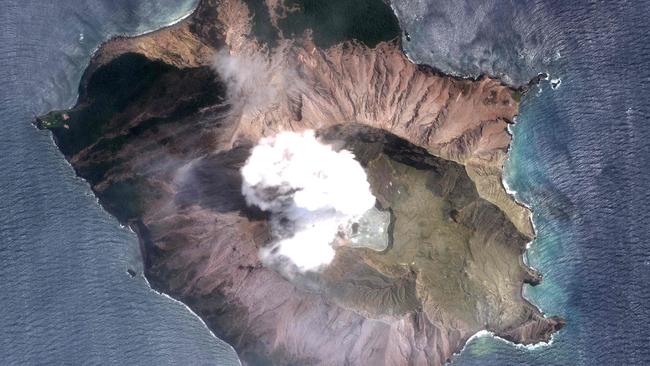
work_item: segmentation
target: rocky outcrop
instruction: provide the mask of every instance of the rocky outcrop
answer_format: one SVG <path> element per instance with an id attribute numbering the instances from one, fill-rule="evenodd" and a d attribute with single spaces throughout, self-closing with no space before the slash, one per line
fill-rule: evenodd
<path id="1" fill-rule="evenodd" d="M 83 77 L 78 104 L 70 111 L 56 111 L 37 119 L 38 126 L 52 130 L 58 145 L 79 175 L 88 180 L 105 208 L 136 231 L 141 241 L 146 275 L 153 287 L 183 301 L 201 316 L 217 335 L 232 344 L 246 364 L 443 364 L 473 334 L 484 328 L 515 342 L 527 344 L 545 340 L 564 323 L 560 318 L 546 318 L 520 295 L 523 283 L 539 283 L 540 275 L 523 265 L 522 255 L 533 234 L 528 210 L 514 202 L 501 185 L 502 167 L 510 140 L 506 128 L 518 111 L 514 90 L 489 77 L 470 81 L 446 76 L 410 62 L 401 51 L 397 40 L 381 42 L 370 48 L 362 39 L 344 40 L 328 48 L 317 47 L 310 32 L 287 40 L 280 20 L 297 12 L 276 1 L 203 0 L 190 18 L 171 27 L 139 37 L 112 39 L 99 49 Z M 371 186 L 383 210 L 390 210 L 394 218 L 391 244 L 385 252 L 339 247 L 334 261 L 325 271 L 286 277 L 260 264 L 257 250 L 270 240 L 266 215 L 246 206 L 242 196 L 239 170 L 257 139 L 285 130 L 298 131 L 315 128 L 323 140 L 354 151 L 367 170 Z M 262 17 L 277 34 L 263 42 L 255 32 Z"/>

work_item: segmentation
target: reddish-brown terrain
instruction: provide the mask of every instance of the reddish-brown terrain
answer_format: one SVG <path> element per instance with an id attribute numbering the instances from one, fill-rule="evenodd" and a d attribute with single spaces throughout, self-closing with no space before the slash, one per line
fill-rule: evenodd
<path id="1" fill-rule="evenodd" d="M 245 364 L 400 365 L 440 365 L 461 349 L 469 337 L 484 328 L 516 343 L 529 344 L 546 340 L 564 324 L 560 318 L 548 318 L 521 296 L 523 282 L 537 283 L 541 276 L 523 264 L 522 253 L 534 235 L 528 210 L 507 194 L 501 182 L 502 169 L 511 138 L 506 129 L 517 113 L 519 92 L 487 76 L 474 81 L 449 77 L 408 61 L 396 40 L 369 46 L 351 39 L 326 48 L 317 47 L 308 31 L 301 37 L 284 38 L 277 21 L 292 14 L 279 1 L 267 0 L 270 23 L 279 33 L 277 42 L 261 42 L 253 31 L 255 18 L 243 0 L 202 0 L 191 17 L 174 26 L 134 38 L 118 38 L 105 43 L 95 55 L 82 80 L 78 105 L 68 111 L 56 111 L 37 119 L 38 126 L 52 130 L 59 146 L 78 174 L 88 180 L 105 208 L 136 231 L 142 244 L 146 276 L 153 287 L 182 301 L 200 315 L 218 336 L 232 344 Z M 382 208 L 393 214 L 392 243 L 385 252 L 341 247 L 332 263 L 320 273 L 302 274 L 289 279 L 261 265 L 257 251 L 270 240 L 266 215 L 244 204 L 239 170 L 258 139 L 284 130 L 316 129 L 323 140 L 352 150 L 366 169 L 372 189 Z"/>

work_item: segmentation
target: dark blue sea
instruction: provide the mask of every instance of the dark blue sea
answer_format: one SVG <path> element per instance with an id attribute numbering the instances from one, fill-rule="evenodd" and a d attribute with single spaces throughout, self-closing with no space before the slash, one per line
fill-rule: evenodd
<path id="1" fill-rule="evenodd" d="M 515 85 L 525 83 L 541 71 L 550 77 L 523 97 L 521 111 L 512 130 L 514 141 L 506 167 L 506 182 L 519 200 L 533 208 L 537 236 L 527 253 L 527 261 L 545 274 L 543 285 L 525 288 L 525 295 L 548 314 L 564 316 L 569 324 L 547 345 L 526 349 L 489 336 L 474 338 L 452 364 L 458 365 L 650 365 L 650 190 L 650 28 L 650 1 L 512 1 L 392 0 L 392 5 L 410 39 L 403 44 L 410 58 L 462 77 L 488 73 Z M 29 0 L 0 0 L 0 275 L 0 364 L 212 364 L 225 365 L 238 364 L 233 349 L 211 335 L 199 319 L 181 304 L 151 291 L 143 277 L 136 236 L 101 209 L 86 183 L 77 177 L 54 145 L 48 132 L 36 130 L 30 123 L 34 115 L 73 105 L 80 76 L 94 49 L 112 35 L 142 33 L 166 25 L 191 12 L 196 0 L 59 0 L 52 2 Z M 133 269 L 139 274 L 131 279 L 126 269 Z"/>
<path id="2" fill-rule="evenodd" d="M 136 34 L 158 28 L 188 14 L 195 5 L 195 1 L 153 0 L 0 0 L 0 350 L 0 365 L 238 365 L 233 349 L 212 335 L 199 319 L 179 303 L 151 291 L 141 274 L 132 279 L 127 269 L 143 272 L 136 236 L 101 209 L 86 182 L 76 177 L 73 170 L 58 151 L 48 132 L 36 130 L 30 123 L 34 116 L 53 108 L 70 107 L 75 101 L 78 82 L 91 54 L 100 42 L 115 34 Z"/>

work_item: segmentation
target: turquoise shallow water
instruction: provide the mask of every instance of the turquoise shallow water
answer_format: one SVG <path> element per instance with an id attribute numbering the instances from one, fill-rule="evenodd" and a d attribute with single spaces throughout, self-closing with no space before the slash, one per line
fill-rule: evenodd
<path id="1" fill-rule="evenodd" d="M 579 260 L 579 250 L 572 226 L 577 218 L 575 208 L 568 198 L 559 191 L 548 178 L 549 170 L 555 174 L 564 169 L 562 159 L 551 162 L 544 154 L 554 154 L 558 151 L 540 151 L 538 145 L 532 142 L 544 137 L 538 135 L 547 133 L 541 126 L 549 126 L 546 100 L 558 97 L 561 89 L 553 90 L 547 82 L 525 98 L 516 125 L 511 128 L 514 140 L 505 169 L 506 175 L 505 179 L 510 189 L 514 190 L 518 199 L 532 207 L 537 237 L 530 245 L 525 257 L 529 264 L 543 273 L 544 279 L 542 284 L 534 287 L 526 286 L 524 292 L 526 297 L 548 314 L 562 316 L 570 322 L 565 328 L 553 337 L 551 344 L 525 348 L 520 346 L 516 347 L 504 341 L 490 337 L 482 337 L 471 342 L 464 353 L 457 358 L 455 364 L 462 365 L 503 364 L 561 365 L 572 364 L 591 364 L 584 354 L 584 349 L 576 348 L 576 343 L 584 341 L 581 326 L 582 309 L 571 305 L 572 286 L 576 286 L 574 276 Z M 555 123 L 564 123 L 558 119 Z"/>
<path id="2" fill-rule="evenodd" d="M 475 339 L 453 363 L 460 365 L 644 365 L 650 363 L 650 308 L 647 304 L 650 299 L 650 216 L 647 212 L 650 145 L 650 106 L 648 94 L 650 47 L 646 39 L 649 28 L 650 3 L 646 1 L 581 3 L 546 0 L 509 2 L 501 1 L 419 1 L 393 0 L 402 28 L 410 33 L 411 41 L 404 44 L 410 57 L 460 75 L 476 75 L 484 72 L 500 76 L 513 83 L 524 83 L 540 72 L 548 72 L 553 80 L 561 82 L 555 90 L 547 80 L 524 98 L 516 125 L 512 129 L 515 136 L 510 159 L 506 165 L 506 180 L 519 199 L 532 207 L 538 236 L 527 253 L 529 263 L 542 271 L 545 277 L 541 285 L 524 289 L 526 296 L 548 313 L 565 317 L 569 323 L 553 340 L 552 345 L 531 350 L 516 348 L 491 337 Z"/>
<path id="3" fill-rule="evenodd" d="M 649 2 L 578 3 L 547 0 L 509 2 L 499 1 L 392 1 L 410 41 L 404 45 L 411 58 L 460 75 L 473 75 L 486 71 L 520 84 L 542 70 L 563 81 L 556 90 L 546 81 L 524 98 L 506 171 L 508 185 L 518 192 L 516 197 L 533 207 L 538 236 L 528 252 L 528 261 L 546 275 L 542 285 L 525 290 L 526 295 L 548 313 L 566 317 L 568 324 L 549 345 L 529 351 L 488 336 L 473 340 L 453 364 L 460 365 L 639 365 L 650 363 L 650 308 L 646 305 L 650 299 L 650 219 L 647 213 L 650 147 L 649 118 L 650 46 L 647 41 Z M 0 286 L 4 302 L 0 310 L 0 354 L 3 364 L 40 364 L 45 360 L 57 364 L 232 364 L 236 360 L 231 349 L 214 338 L 185 307 L 151 292 L 140 275 L 133 279 L 125 273 L 128 267 L 141 272 L 136 237 L 101 210 L 86 183 L 76 178 L 46 132 L 37 131 L 29 124 L 33 115 L 73 104 L 77 83 L 93 49 L 110 35 L 140 33 L 161 26 L 191 11 L 194 1 L 62 0 L 54 4 L 32 1 L 0 0 L 0 81 L 0 118 L 3 130 L 0 139 Z"/>

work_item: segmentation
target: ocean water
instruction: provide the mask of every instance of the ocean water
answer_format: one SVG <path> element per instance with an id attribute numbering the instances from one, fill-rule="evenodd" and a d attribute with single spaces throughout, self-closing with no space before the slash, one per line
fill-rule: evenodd
<path id="1" fill-rule="evenodd" d="M 650 174 L 650 45 L 648 41 L 650 8 L 649 1 L 573 2 L 550 0 L 524 1 L 422 1 L 394 0 L 392 4 L 411 40 L 404 43 L 410 58 L 459 75 L 494 74 L 514 83 L 524 83 L 540 72 L 549 72 L 551 80 L 543 82 L 524 97 L 517 123 L 512 129 L 514 140 L 510 158 L 506 165 L 506 182 L 520 200 L 532 207 L 538 236 L 528 251 L 527 261 L 545 275 L 543 284 L 525 289 L 526 296 L 548 313 L 565 317 L 569 324 L 554 337 L 551 345 L 528 349 L 512 346 L 490 336 L 475 338 L 453 362 L 458 365 L 650 365 L 650 226 L 648 182 Z"/>
<path id="2" fill-rule="evenodd" d="M 410 58 L 459 75 L 490 73 L 514 84 L 524 83 L 540 72 L 548 72 L 556 87 L 548 79 L 525 96 L 515 127 L 510 161 L 506 165 L 506 181 L 519 199 L 532 207 L 538 235 L 528 251 L 527 262 L 544 272 L 544 283 L 525 290 L 526 296 L 549 314 L 564 316 L 569 324 L 547 345 L 528 350 L 489 336 L 476 337 L 452 363 L 458 365 L 650 365 L 650 227 L 648 182 L 650 178 L 650 97 L 649 1 L 572 2 L 555 0 L 515 1 L 392 0 L 392 5 L 410 39 L 404 46 Z M 46 133 L 30 126 L 32 116 L 74 103 L 78 81 L 94 47 L 113 34 L 136 34 L 162 26 L 190 12 L 195 0 L 59 0 L 54 3 L 31 0 L 0 0 L 0 122 L 0 295 L 0 350 L 1 364 L 236 364 L 236 355 L 228 346 L 211 336 L 198 319 L 178 303 L 150 291 L 142 276 L 136 236 L 100 209 L 87 184 L 76 177 Z M 134 279 L 125 272 L 130 268 L 139 273 Z"/>
<path id="3" fill-rule="evenodd" d="M 0 0 L 0 177 L 0 365 L 68 364 L 109 364 L 162 365 L 171 364 L 238 365 L 236 354 L 227 344 L 213 337 L 200 320 L 179 303 L 152 292 L 141 275 L 142 267 L 136 236 L 100 208 L 86 183 L 77 177 L 54 145 L 48 132 L 36 130 L 31 124 L 32 117 L 54 108 L 70 107 L 75 101 L 78 82 L 92 52 L 103 41 L 113 34 L 136 34 L 162 26 L 189 13 L 195 5 L 195 0 L 59 0 L 54 2 L 30 0 Z M 127 274 L 127 268 L 139 273 L 134 279 Z"/>

